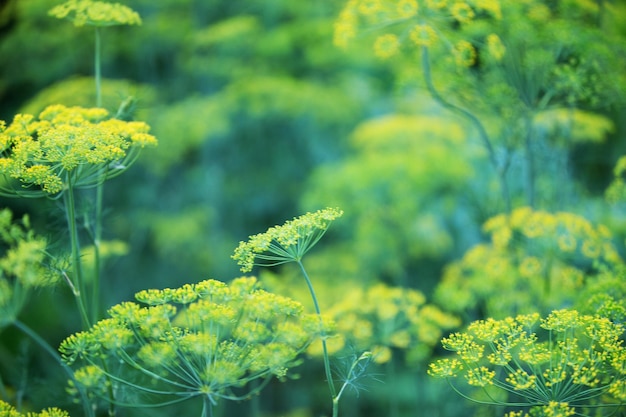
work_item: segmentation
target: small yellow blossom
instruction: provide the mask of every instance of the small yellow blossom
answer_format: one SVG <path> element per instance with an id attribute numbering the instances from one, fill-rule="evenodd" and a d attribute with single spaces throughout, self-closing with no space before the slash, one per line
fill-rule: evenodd
<path id="1" fill-rule="evenodd" d="M 474 46 L 469 42 L 465 40 L 460 40 L 455 46 L 453 51 L 455 59 L 457 66 L 462 67 L 470 67 L 475 64 L 477 55 Z"/>
<path id="2" fill-rule="evenodd" d="M 375 40 L 373 48 L 374 48 L 375 55 L 382 59 L 387 59 L 397 54 L 399 50 L 400 46 L 400 42 L 397 36 L 394 34 L 387 33 L 380 36 Z"/>
<path id="3" fill-rule="evenodd" d="M 380 0 L 360 0 L 358 7 L 358 12 L 366 16 L 370 16 L 382 10 L 383 6 Z"/>
<path id="4" fill-rule="evenodd" d="M 430 25 L 426 24 L 420 24 L 413 26 L 409 33 L 409 37 L 412 42 L 419 46 L 430 47 L 434 45 L 437 40 L 437 33 Z"/>
<path id="5" fill-rule="evenodd" d="M 475 12 L 469 4 L 462 2 L 455 2 L 450 8 L 450 12 L 455 20 L 461 23 L 470 23 L 475 16 Z"/>
<path id="6" fill-rule="evenodd" d="M 426 0 L 426 4 L 428 8 L 433 9 L 441 9 L 447 6 L 447 0 Z"/>
<path id="7" fill-rule="evenodd" d="M 495 34 L 489 34 L 486 39 L 487 41 L 487 49 L 491 57 L 493 57 L 496 61 L 500 61 L 504 56 L 506 52 L 506 48 L 503 44 L 499 36 Z"/>
<path id="8" fill-rule="evenodd" d="M 410 18 L 416 16 L 418 12 L 419 6 L 416 0 L 400 0 L 397 5 L 397 9 L 398 15 L 402 18 Z"/>

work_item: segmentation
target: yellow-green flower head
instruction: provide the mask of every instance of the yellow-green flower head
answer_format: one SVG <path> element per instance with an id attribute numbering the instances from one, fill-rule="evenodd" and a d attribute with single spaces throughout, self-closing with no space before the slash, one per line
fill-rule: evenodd
<path id="1" fill-rule="evenodd" d="M 506 52 L 506 49 L 498 35 L 494 34 L 491 34 L 486 37 L 487 43 L 487 49 L 491 57 L 493 57 L 496 61 L 500 61 L 504 56 Z"/>
<path id="2" fill-rule="evenodd" d="M 453 52 L 456 64 L 460 67 L 469 67 L 473 66 L 476 62 L 477 55 L 476 50 L 473 45 L 469 42 L 465 40 L 462 40 L 457 42 L 453 50 Z"/>
<path id="3" fill-rule="evenodd" d="M 567 416 L 582 413 L 589 406 L 593 407 L 598 393 L 608 396 L 603 402 L 609 408 L 606 415 L 614 413 L 624 399 L 626 349 L 623 344 L 624 326 L 597 315 L 583 315 L 574 310 L 555 310 L 542 320 L 538 314 L 521 315 L 500 320 L 486 319 L 469 324 L 467 332 L 454 334 L 442 340 L 443 347 L 454 352 L 456 357 L 439 359 L 431 364 L 428 372 L 430 376 L 449 379 L 463 378 L 468 384 L 481 387 L 492 386 L 491 395 L 500 398 L 495 389 L 507 393 L 515 393 L 515 403 L 499 402 L 500 406 L 515 408 L 530 408 L 530 413 L 523 416 Z M 538 321 L 540 329 L 534 329 Z M 489 353 L 483 356 L 483 350 Z"/>
<path id="4" fill-rule="evenodd" d="M 475 16 L 475 12 L 470 5 L 464 2 L 455 2 L 450 8 L 450 12 L 453 17 L 457 22 L 462 23 L 468 23 L 472 21 Z"/>
<path id="5" fill-rule="evenodd" d="M 43 110 L 36 120 L 33 115 L 17 114 L 10 126 L 0 129 L 0 174 L 21 184 L 22 188 L 5 186 L 0 191 L 7 196 L 24 195 L 29 196 L 52 195 L 59 193 L 68 187 L 90 187 L 122 173 L 136 160 L 139 150 L 147 146 L 157 145 L 156 139 L 149 133 L 149 126 L 142 122 L 127 122 L 111 118 L 106 110 L 99 108 L 68 107 L 61 105 L 52 105 Z"/>
<path id="6" fill-rule="evenodd" d="M 5 417 L 70 417 L 69 413 L 65 411 L 55 407 L 45 409 L 38 413 L 34 412 L 30 412 L 22 413 L 9 404 L 1 400 L 0 401 L 0 416 Z"/>
<path id="7" fill-rule="evenodd" d="M 306 314 L 302 305 L 291 299 L 264 291 L 253 276 L 234 279 L 230 284 L 214 280 L 208 280 L 175 288 L 145 290 L 135 295 L 138 300 L 145 301 L 148 306 L 128 301 L 112 307 L 108 312 L 110 317 L 99 321 L 89 330 L 72 335 L 63 341 L 59 349 L 65 362 L 70 365 L 77 364 L 76 380 L 94 396 L 107 395 L 102 388 L 111 379 L 124 388 L 121 392 L 135 392 L 129 395 L 158 392 L 163 395 L 163 403 L 182 397 L 208 396 L 213 403 L 221 398 L 238 400 L 257 392 L 263 384 L 240 396 L 233 392 L 233 388 L 240 389 L 254 379 L 269 380 L 272 376 L 284 377 L 288 369 L 298 363 L 298 356 L 317 338 L 330 334 L 330 322 L 320 323 L 319 316 Z M 141 406 L 158 406 L 161 402 L 155 401 Z"/>
<path id="8" fill-rule="evenodd" d="M 409 33 L 409 37 L 412 42 L 419 46 L 430 47 L 436 42 L 438 37 L 437 32 L 433 28 L 433 27 L 427 24 L 418 24 L 411 29 Z"/>
<path id="9" fill-rule="evenodd" d="M 290 262 L 296 262 L 301 260 L 305 253 L 309 251 L 321 238 L 335 219 L 343 215 L 343 211 L 332 208 L 328 208 L 312 213 L 308 213 L 289 221 L 282 225 L 270 228 L 264 233 L 251 236 L 247 242 L 240 242 L 232 257 L 241 267 L 242 272 L 250 272 L 254 265 L 272 266 Z"/>
<path id="10" fill-rule="evenodd" d="M 386 59 L 390 58 L 398 53 L 400 48 L 400 41 L 397 35 L 389 33 L 380 36 L 376 39 L 373 46 L 374 50 L 376 56 L 382 59 Z"/>
<path id="11" fill-rule="evenodd" d="M 97 26 L 132 25 L 141 25 L 141 19 L 139 14 L 128 7 L 119 3 L 111 3 L 102 1 L 84 0 L 70 0 L 60 5 L 55 7 L 48 12 L 52 16 L 61 19 L 67 18 L 73 22 L 75 26 L 82 26 L 86 25 Z"/>

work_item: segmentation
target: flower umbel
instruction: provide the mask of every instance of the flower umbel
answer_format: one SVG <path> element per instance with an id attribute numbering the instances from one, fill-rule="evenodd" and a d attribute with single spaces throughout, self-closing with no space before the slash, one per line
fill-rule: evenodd
<path id="1" fill-rule="evenodd" d="M 132 25 L 141 25 L 141 19 L 139 14 L 128 7 L 118 3 L 111 3 L 102 1 L 84 0 L 70 0 L 60 5 L 55 7 L 49 11 L 49 15 L 62 19 L 66 18 L 71 20 L 75 26 L 82 26 L 86 25 L 97 26 Z"/>
<path id="2" fill-rule="evenodd" d="M 232 257 L 241 267 L 242 272 L 250 272 L 254 265 L 271 266 L 298 261 L 321 239 L 333 220 L 341 216 L 343 211 L 332 208 L 327 208 L 313 213 L 308 213 L 289 221 L 282 225 L 270 228 L 264 233 L 251 236 L 247 242 L 240 242 Z"/>
<path id="3" fill-rule="evenodd" d="M 94 186 L 103 181 L 123 173 L 136 159 L 140 150 L 146 146 L 156 145 L 156 139 L 148 133 L 150 127 L 142 122 L 128 122 L 112 118 L 105 109 L 97 108 L 67 107 L 62 105 L 52 105 L 43 110 L 37 119 L 32 115 L 18 114 L 6 129 L 0 124 L 0 174 L 10 181 L 0 187 L 0 193 L 6 196 L 21 196 L 34 197 L 58 194 L 70 186 L 82 188 Z M 12 186 L 17 181 L 22 187 Z"/>
<path id="4" fill-rule="evenodd" d="M 428 372 L 431 376 L 449 379 L 462 378 L 470 385 L 499 390 L 503 393 L 504 397 L 494 396 L 488 404 L 529 409 L 529 413 L 523 416 L 567 416 L 576 414 L 583 415 L 586 407 L 595 407 L 598 416 L 614 414 L 624 399 L 624 394 L 619 388 L 626 384 L 626 375 L 623 364 L 626 356 L 623 340 L 624 326 L 598 316 L 583 315 L 574 310 L 555 310 L 542 320 L 535 313 L 502 320 L 483 320 L 471 323 L 466 333 L 456 333 L 442 340 L 443 347 L 455 352 L 457 357 L 440 359 L 431 364 Z M 485 356 L 474 354 L 482 349 L 491 352 Z M 512 396 L 507 402 L 506 394 Z"/>
<path id="5" fill-rule="evenodd" d="M 182 401 L 195 397 L 201 397 L 213 404 L 219 399 L 241 399 L 250 394 L 258 392 L 273 376 L 284 378 L 289 367 L 297 365 L 299 355 L 320 332 L 328 333 L 328 329 L 311 330 L 308 325 L 311 315 L 304 314 L 302 305 L 288 298 L 267 292 L 259 287 L 254 277 L 234 279 L 229 285 L 219 281 L 209 280 L 172 289 L 141 291 L 136 297 L 153 305 L 125 302 L 112 307 L 108 313 L 110 317 L 97 322 L 90 330 L 72 335 L 63 341 L 59 349 L 67 365 L 81 364 L 75 373 L 76 380 L 94 395 L 103 396 L 101 380 L 105 378 L 114 383 L 118 401 L 123 402 L 132 397 L 135 406 L 143 405 L 137 398 L 143 398 L 147 407 Z M 256 379 L 264 381 L 242 396 L 232 390 Z M 158 394 L 160 399 L 150 398 L 151 394 Z"/>

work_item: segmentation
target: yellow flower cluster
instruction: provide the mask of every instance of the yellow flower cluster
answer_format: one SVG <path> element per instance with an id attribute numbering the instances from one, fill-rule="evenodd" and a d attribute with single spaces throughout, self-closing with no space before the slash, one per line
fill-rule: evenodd
<path id="1" fill-rule="evenodd" d="M 241 267 L 242 272 L 250 272 L 254 265 L 272 266 L 290 262 L 297 262 L 321 239 L 334 219 L 343 216 L 343 211 L 333 208 L 327 208 L 311 213 L 307 213 L 281 225 L 269 228 L 266 232 L 251 236 L 247 242 L 240 242 L 232 257 Z"/>
<path id="2" fill-rule="evenodd" d="M 0 400 L 0 416 L 5 417 L 70 417 L 69 413 L 63 410 L 59 409 L 55 407 L 45 409 L 38 413 L 34 412 L 29 412 L 23 413 L 19 412 L 12 406 L 4 401 Z"/>
<path id="3" fill-rule="evenodd" d="M 387 59 L 399 53 L 403 45 L 402 40 L 409 39 L 408 48 L 423 47 L 433 47 L 441 37 L 448 40 L 440 44 L 453 44 L 452 53 L 459 67 L 472 66 L 476 59 L 477 52 L 472 40 L 461 37 L 451 28 L 457 26 L 464 27 L 473 24 L 479 20 L 490 19 L 501 20 L 502 14 L 499 0 L 472 0 L 464 1 L 428 0 L 424 1 L 410 0 L 348 0 L 335 22 L 334 33 L 334 42 L 336 46 L 346 48 L 359 32 L 366 34 L 373 28 L 391 28 L 389 32 L 378 34 L 373 43 L 374 54 L 382 59 Z M 478 41 L 486 44 L 489 53 L 496 61 L 502 59 L 506 49 L 497 34 L 491 34 L 486 38 Z"/>
<path id="4" fill-rule="evenodd" d="M 467 252 L 462 259 L 447 266 L 435 296 L 440 300 L 446 300 L 446 304 L 454 311 L 461 311 L 484 305 L 487 309 L 487 315 L 497 318 L 534 309 L 538 309 L 545 313 L 567 302 L 572 302 L 588 280 L 589 276 L 599 272 L 601 265 L 613 269 L 624 263 L 612 241 L 612 233 L 603 225 L 594 225 L 583 217 L 567 212 L 552 213 L 523 207 L 512 211 L 510 215 L 503 214 L 493 217 L 484 223 L 483 230 L 490 235 L 490 243 L 476 245 Z"/>
<path id="5" fill-rule="evenodd" d="M 624 326 L 601 317 L 581 314 L 574 310 L 555 310 L 543 319 L 536 313 L 507 318 L 500 320 L 489 319 L 476 321 L 469 325 L 466 332 L 453 334 L 441 341 L 445 349 L 455 352 L 456 357 L 440 359 L 430 364 L 428 374 L 433 377 L 449 379 L 462 378 L 470 385 L 483 387 L 490 386 L 503 392 L 515 394 L 511 403 L 503 400 L 494 404 L 506 406 L 531 407 L 530 415 L 515 410 L 511 416 L 569 416 L 591 404 L 598 405 L 594 400 L 601 395 L 612 396 L 601 404 L 612 411 L 626 400 L 626 375 L 624 363 L 626 352 L 623 342 Z M 517 400 L 523 398 L 525 403 Z"/>
<path id="6" fill-rule="evenodd" d="M 86 0 L 68 0 L 67 2 L 55 7 L 49 11 L 49 15 L 61 19 L 69 18 L 76 26 L 82 26 L 86 25 L 97 26 L 132 25 L 141 25 L 141 19 L 139 14 L 127 6 L 117 3 L 111 3 L 102 1 Z"/>
<path id="7" fill-rule="evenodd" d="M 626 155 L 619 158 L 614 168 L 613 173 L 614 177 L 613 180 L 609 186 L 606 191 L 606 198 L 610 203 L 626 202 Z"/>
<path id="8" fill-rule="evenodd" d="M 2 249 L 0 253 L 0 328 L 12 322 L 17 316 L 23 305 L 30 289 L 53 285 L 58 282 L 59 276 L 49 265 L 50 261 L 46 252 L 47 242 L 45 238 L 35 235 L 31 229 L 28 215 L 17 222 L 9 209 L 1 209 L 0 214 L 0 240 Z"/>
<path id="9" fill-rule="evenodd" d="M 332 291 L 340 291 L 346 295 L 324 310 L 336 325 L 335 335 L 328 340 L 329 349 L 334 355 L 343 350 L 372 351 L 374 362 L 383 363 L 391 360 L 394 350 L 404 351 L 407 364 L 415 365 L 428 357 L 445 330 L 457 327 L 460 323 L 456 317 L 444 313 L 436 307 L 427 303 L 424 295 L 416 290 L 390 286 L 380 283 L 364 289 L 353 285 L 340 290 L 335 284 Z M 322 353 L 317 350 L 318 346 L 312 345 L 308 354 L 317 355 Z"/>
<path id="10" fill-rule="evenodd" d="M 112 118 L 105 109 L 96 108 L 68 107 L 61 105 L 52 105 L 43 110 L 37 118 L 27 114 L 17 114 L 9 127 L 4 123 L 0 125 L 0 174 L 9 180 L 8 184 L 1 186 L 0 193 L 9 196 L 21 195 L 32 196 L 58 194 L 68 187 L 89 187 L 122 173 L 135 161 L 141 148 L 156 145 L 156 139 L 148 133 L 149 125 L 134 121 L 128 122 Z M 17 180 L 23 187 L 12 187 L 10 180 Z"/>
<path id="11" fill-rule="evenodd" d="M 303 352 L 313 339 L 330 331 L 326 324 L 321 325 L 317 315 L 303 314 L 303 306 L 293 300 L 262 290 L 253 276 L 234 279 L 229 285 L 215 280 L 208 280 L 174 289 L 147 290 L 137 293 L 136 298 L 148 306 L 126 301 L 109 309 L 109 317 L 98 322 L 89 330 L 74 334 L 63 341 L 59 349 L 65 362 L 70 365 L 80 361 L 82 366 L 75 372 L 75 379 L 94 395 L 105 395 L 101 390 L 105 381 L 112 381 L 121 391 L 154 392 L 186 399 L 198 396 L 208 396 L 213 403 L 219 398 L 240 399 L 231 389 L 241 387 L 254 379 L 268 380 L 273 376 L 284 377 L 289 367 L 296 365 L 298 355 Z M 146 376 L 154 381 L 144 385 Z"/>

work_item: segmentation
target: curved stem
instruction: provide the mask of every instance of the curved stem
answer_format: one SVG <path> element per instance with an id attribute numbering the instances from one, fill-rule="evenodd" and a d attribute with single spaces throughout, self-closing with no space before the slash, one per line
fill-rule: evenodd
<path id="1" fill-rule="evenodd" d="M 338 399 L 333 381 L 329 356 L 326 343 L 324 330 L 322 329 L 321 342 L 322 340 L 323 354 L 324 366 L 329 388 L 333 402 L 333 417 L 337 417 L 338 413 Z M 316 313 L 321 321 L 322 317 L 318 301 L 311 281 L 307 273 L 301 260 L 296 260 L 303 274 L 311 295 Z"/>
<path id="2" fill-rule="evenodd" d="M 83 406 L 85 412 L 85 416 L 91 417 L 95 417 L 95 413 L 90 403 L 84 390 L 81 386 L 75 379 L 72 369 L 66 364 L 62 360 L 56 351 L 49 344 L 27 325 L 16 319 L 11 323 L 17 328 L 32 339 L 44 350 L 54 358 L 56 362 L 60 365 L 74 383 L 75 386 L 80 394 Z"/>
<path id="3" fill-rule="evenodd" d="M 463 116 L 472 123 L 476 129 L 483 144 L 487 151 L 489 160 L 497 173 L 506 207 L 507 212 L 511 211 L 510 195 L 506 178 L 506 166 L 502 166 L 498 163 L 496 153 L 488 133 L 482 122 L 478 118 L 477 116 L 467 109 L 454 104 L 444 99 L 434 85 L 432 78 L 429 55 L 429 51 L 428 47 L 422 47 L 422 68 L 427 89 L 432 98 L 436 101 L 443 107 L 456 112 Z"/>

